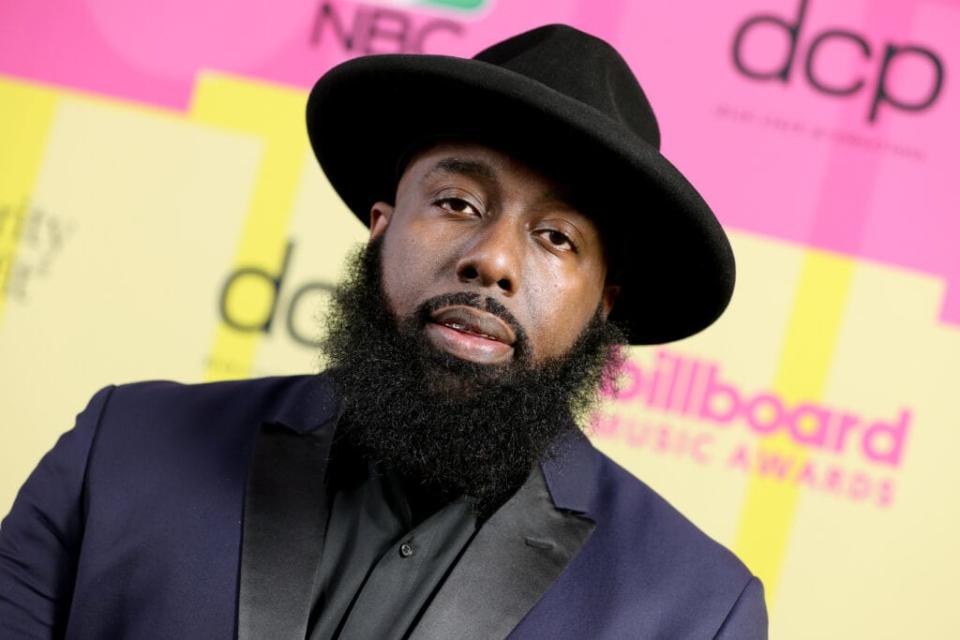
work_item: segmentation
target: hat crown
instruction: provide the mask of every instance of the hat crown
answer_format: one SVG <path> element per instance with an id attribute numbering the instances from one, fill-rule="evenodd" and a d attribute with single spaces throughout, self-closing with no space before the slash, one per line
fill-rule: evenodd
<path id="1" fill-rule="evenodd" d="M 496 44 L 475 55 L 473 59 L 498 66 L 536 81 L 587 106 L 624 125 L 651 146 L 660 149 L 659 127 L 652 109 L 638 81 L 629 66 L 619 53 L 605 41 L 567 25 L 553 24 L 530 30 Z"/>

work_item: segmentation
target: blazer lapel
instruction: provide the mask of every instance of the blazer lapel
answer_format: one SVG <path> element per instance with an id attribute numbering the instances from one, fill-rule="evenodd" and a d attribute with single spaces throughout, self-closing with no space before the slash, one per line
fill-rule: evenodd
<path id="1" fill-rule="evenodd" d="M 431 603 L 411 636 L 411 640 L 445 640 L 450 638 L 484 640 L 506 637 L 560 574 L 592 533 L 596 523 L 577 514 L 555 508 L 539 465 L 519 491 L 481 527 Z"/>
<path id="2" fill-rule="evenodd" d="M 237 631 L 239 640 L 291 639 L 304 640 L 312 601 L 313 580 L 322 549 L 328 511 L 324 481 L 330 446 L 336 422 L 335 397 L 330 395 L 330 389 L 309 389 L 309 393 L 281 407 L 276 420 L 263 424 L 257 440 L 245 496 L 238 605 Z"/>

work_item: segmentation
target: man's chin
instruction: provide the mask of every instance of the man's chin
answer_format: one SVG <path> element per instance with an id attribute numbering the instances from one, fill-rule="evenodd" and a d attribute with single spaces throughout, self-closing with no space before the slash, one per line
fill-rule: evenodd
<path id="1" fill-rule="evenodd" d="M 424 390 L 433 396 L 447 397 L 456 396 L 471 396 L 502 385 L 507 385 L 516 378 L 518 365 L 512 358 L 502 363 L 489 364 L 463 358 L 456 354 L 438 348 L 429 342 L 422 344 L 421 358 Z"/>

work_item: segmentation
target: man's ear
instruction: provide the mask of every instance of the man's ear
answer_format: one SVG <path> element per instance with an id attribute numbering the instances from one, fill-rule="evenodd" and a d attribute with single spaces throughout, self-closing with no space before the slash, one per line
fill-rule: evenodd
<path id="1" fill-rule="evenodd" d="M 386 202 L 378 201 L 372 205 L 370 212 L 370 235 L 369 240 L 373 240 L 378 238 L 383 235 L 387 228 L 394 211 L 394 207 Z"/>
<path id="2" fill-rule="evenodd" d="M 614 284 L 608 283 L 604 285 L 601 303 L 604 320 L 606 320 L 612 310 L 615 301 L 620 292 L 621 286 Z"/>

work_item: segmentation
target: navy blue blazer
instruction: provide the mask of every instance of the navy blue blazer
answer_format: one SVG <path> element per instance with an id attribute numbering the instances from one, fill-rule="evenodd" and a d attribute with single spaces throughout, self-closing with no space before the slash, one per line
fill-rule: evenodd
<path id="1" fill-rule="evenodd" d="M 101 389 L 27 480 L 0 530 L 0 636 L 4 638 L 132 638 L 139 639 L 303 638 L 311 582 L 325 527 L 323 476 L 330 442 L 340 407 L 330 380 L 322 374 L 197 385 L 151 382 Z M 593 448 L 586 438 L 576 437 L 559 458 L 542 464 L 543 496 L 556 507 L 550 518 L 490 518 L 461 558 L 414 631 L 413 638 L 686 638 L 765 639 L 767 623 L 761 583 L 728 551 L 705 535 L 648 487 Z"/>

